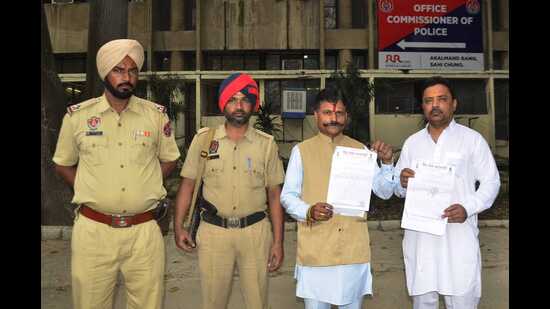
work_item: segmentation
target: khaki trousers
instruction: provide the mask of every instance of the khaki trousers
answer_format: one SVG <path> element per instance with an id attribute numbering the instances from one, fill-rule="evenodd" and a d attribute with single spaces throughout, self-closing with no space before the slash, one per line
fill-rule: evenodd
<path id="1" fill-rule="evenodd" d="M 242 295 L 247 309 L 256 309 L 267 308 L 267 266 L 269 253 L 273 239 L 270 221 L 266 218 L 261 221 L 242 229 L 227 229 L 210 224 L 203 221 L 200 226 L 197 236 L 197 242 L 201 283 L 202 303 L 203 309 L 226 309 L 230 293 L 235 263 L 238 269 Z"/>
<path id="2" fill-rule="evenodd" d="M 157 223 L 153 220 L 126 228 L 113 228 L 105 224 L 96 222 L 80 214 L 76 217 L 73 229 L 71 243 L 72 256 L 71 256 L 73 303 L 75 309 L 112 309 L 113 295 L 118 272 L 122 273 L 126 289 L 127 308 L 138 309 L 154 309 L 161 308 L 163 296 L 163 283 L 165 259 L 164 241 Z"/>

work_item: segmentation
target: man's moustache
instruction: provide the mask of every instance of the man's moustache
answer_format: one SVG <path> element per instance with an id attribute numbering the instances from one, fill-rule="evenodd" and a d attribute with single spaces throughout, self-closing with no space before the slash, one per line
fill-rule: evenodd
<path id="1" fill-rule="evenodd" d="M 134 88 L 134 86 L 130 83 L 124 83 L 120 84 L 116 87 L 128 86 L 132 88 Z"/>
<path id="2" fill-rule="evenodd" d="M 331 123 L 326 123 L 322 125 L 326 127 L 330 126 L 334 126 L 341 127 L 344 125 L 342 123 L 334 122 L 329 122 Z"/>
<path id="3" fill-rule="evenodd" d="M 430 111 L 430 115 L 434 114 L 436 112 L 441 113 L 443 112 L 439 109 L 433 109 Z"/>

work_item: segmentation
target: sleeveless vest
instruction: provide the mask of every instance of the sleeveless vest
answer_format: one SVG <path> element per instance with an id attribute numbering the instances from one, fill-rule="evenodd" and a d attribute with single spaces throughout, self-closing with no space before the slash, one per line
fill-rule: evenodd
<path id="1" fill-rule="evenodd" d="M 311 226 L 307 226 L 306 222 L 297 222 L 298 228 L 297 263 L 304 266 L 324 266 L 365 263 L 370 262 L 370 244 L 368 228 L 366 218 L 343 216 L 335 214 L 330 220 L 315 223 Z M 298 145 L 301 156 L 303 169 L 302 200 L 311 205 L 320 202 L 326 202 L 333 153 L 336 146 L 342 146 L 354 148 L 364 148 L 364 144 L 344 135 L 337 136 L 334 140 L 320 133 L 314 137 L 304 141 Z"/>

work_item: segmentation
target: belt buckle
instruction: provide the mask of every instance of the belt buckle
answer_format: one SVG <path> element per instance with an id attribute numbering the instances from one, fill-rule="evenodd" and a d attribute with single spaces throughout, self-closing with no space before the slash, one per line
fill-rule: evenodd
<path id="1" fill-rule="evenodd" d="M 115 215 L 111 215 L 111 227 L 116 228 L 124 228 L 129 227 L 132 225 L 130 221 L 131 216 Z"/>
<path id="2" fill-rule="evenodd" d="M 231 217 L 226 219 L 227 228 L 240 228 L 240 218 L 236 217 Z"/>

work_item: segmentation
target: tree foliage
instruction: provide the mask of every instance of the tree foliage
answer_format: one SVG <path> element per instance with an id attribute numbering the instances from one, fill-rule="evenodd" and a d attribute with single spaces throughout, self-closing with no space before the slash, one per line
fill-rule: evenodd
<path id="1" fill-rule="evenodd" d="M 349 136 L 358 140 L 364 143 L 368 143 L 370 138 L 369 133 L 369 104 L 374 95 L 374 85 L 366 78 L 361 78 L 359 71 L 352 63 L 349 63 L 346 68 L 345 72 L 336 72 L 330 76 L 334 82 L 336 87 L 342 90 L 348 101 L 348 105 L 347 110 L 350 118 L 350 122 L 344 133 Z"/>

